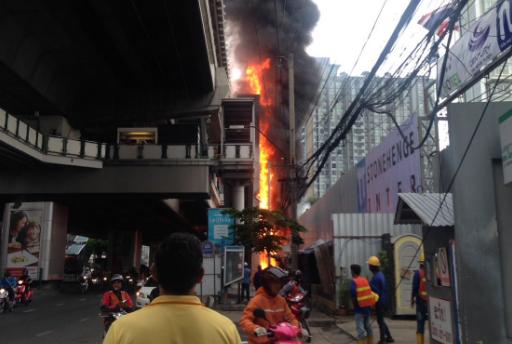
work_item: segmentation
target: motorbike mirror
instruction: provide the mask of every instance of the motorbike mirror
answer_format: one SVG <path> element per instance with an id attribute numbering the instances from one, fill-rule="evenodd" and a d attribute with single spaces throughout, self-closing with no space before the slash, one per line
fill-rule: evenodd
<path id="1" fill-rule="evenodd" d="M 258 308 L 253 311 L 253 315 L 255 318 L 259 318 L 267 321 L 264 309 Z"/>

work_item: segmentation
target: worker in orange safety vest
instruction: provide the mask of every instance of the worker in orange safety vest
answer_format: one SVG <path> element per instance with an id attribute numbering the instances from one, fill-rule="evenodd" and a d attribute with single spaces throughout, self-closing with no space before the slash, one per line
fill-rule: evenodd
<path id="1" fill-rule="evenodd" d="M 376 303 L 378 299 L 377 294 L 373 293 L 367 279 L 360 276 L 361 272 L 361 266 L 356 264 L 351 265 L 352 281 L 351 290 L 352 302 L 353 302 L 358 344 L 373 344 L 373 335 L 370 321 L 372 308 Z"/>

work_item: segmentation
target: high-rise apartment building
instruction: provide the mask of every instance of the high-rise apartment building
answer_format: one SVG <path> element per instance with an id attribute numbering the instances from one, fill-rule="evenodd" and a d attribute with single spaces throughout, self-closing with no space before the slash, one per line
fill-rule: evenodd
<path id="1" fill-rule="evenodd" d="M 359 76 L 349 76 L 345 73 L 339 73 L 339 65 L 329 65 L 325 70 L 324 77 L 321 83 L 322 89 L 317 103 L 301 129 L 302 159 L 306 159 L 324 143 L 332 132 L 364 83 L 365 75 Z M 306 200 L 319 198 L 347 171 L 354 167 L 374 147 L 395 127 L 390 117 L 384 114 L 373 113 L 365 110 L 359 117 L 347 137 L 331 154 L 327 163 L 322 170 L 320 175 L 306 194 Z M 408 90 L 402 94 L 398 100 L 387 106 L 386 110 L 394 115 L 398 123 L 402 123 L 413 114 L 423 117 L 426 111 L 426 90 L 430 80 L 425 77 L 419 77 Z M 390 75 L 376 77 L 372 87 L 380 87 L 385 81 L 389 81 Z M 403 79 L 395 78 L 392 82 L 397 83 Z M 325 65 L 325 59 L 320 59 L 320 63 Z"/>

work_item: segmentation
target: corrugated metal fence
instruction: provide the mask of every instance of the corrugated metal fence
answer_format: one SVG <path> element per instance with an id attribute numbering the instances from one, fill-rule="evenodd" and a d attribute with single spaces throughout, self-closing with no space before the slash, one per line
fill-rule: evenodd
<path id="1" fill-rule="evenodd" d="M 354 214 L 332 214 L 334 234 L 334 262 L 338 277 L 342 267 L 342 279 L 350 278 L 350 273 L 349 268 L 351 264 L 360 264 L 365 275 L 369 272 L 366 263 L 369 256 L 376 255 L 381 251 L 382 243 L 381 236 L 384 234 L 390 234 L 391 238 L 406 234 L 412 234 L 421 235 L 421 226 L 417 225 L 394 225 L 394 214 L 368 213 L 364 214 L 358 213 Z"/>

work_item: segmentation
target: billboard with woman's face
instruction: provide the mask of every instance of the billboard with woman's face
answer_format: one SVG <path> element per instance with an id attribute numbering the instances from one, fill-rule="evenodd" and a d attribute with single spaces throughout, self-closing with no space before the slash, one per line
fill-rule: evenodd
<path id="1" fill-rule="evenodd" d="M 34 279 L 38 278 L 41 228 L 43 213 L 42 207 L 37 203 L 33 204 L 27 203 L 18 209 L 11 209 L 8 213 L 8 217 L 4 224 L 8 224 L 7 243 L 7 254 L 6 269 L 14 276 L 22 276 L 26 271 Z"/>

